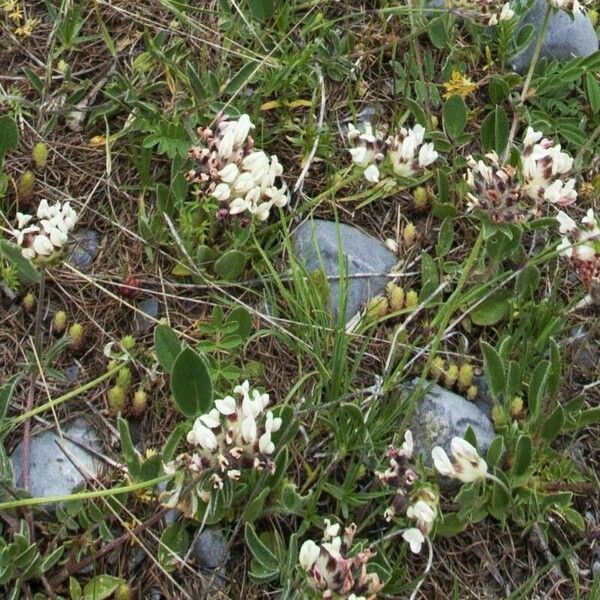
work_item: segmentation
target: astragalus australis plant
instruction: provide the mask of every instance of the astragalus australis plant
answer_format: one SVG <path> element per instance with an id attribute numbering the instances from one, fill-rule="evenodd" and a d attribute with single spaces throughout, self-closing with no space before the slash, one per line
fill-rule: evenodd
<path id="1" fill-rule="evenodd" d="M 283 207 L 288 203 L 289 195 L 287 187 L 282 178 L 283 168 L 276 155 L 269 156 L 262 150 L 256 149 L 250 131 L 255 127 L 247 114 L 243 114 L 236 121 L 226 115 L 219 114 L 214 126 L 197 129 L 201 144 L 192 147 L 189 152 L 189 156 L 197 165 L 186 173 L 187 180 L 194 185 L 196 195 L 200 197 L 212 197 L 222 205 L 216 213 L 221 218 L 237 215 L 241 218 L 254 217 L 260 221 L 268 219 L 272 207 Z"/>
<path id="2" fill-rule="evenodd" d="M 343 530 L 343 535 L 340 535 L 341 526 L 336 523 L 332 524 L 329 519 L 325 519 L 325 529 L 320 543 L 308 539 L 302 544 L 299 554 L 299 563 L 306 575 L 309 587 L 313 588 L 323 600 L 371 600 L 376 598 L 378 593 L 384 586 L 378 575 L 368 571 L 369 561 L 375 556 L 375 552 L 368 547 L 362 550 L 352 547 L 357 525 L 353 524 Z"/>

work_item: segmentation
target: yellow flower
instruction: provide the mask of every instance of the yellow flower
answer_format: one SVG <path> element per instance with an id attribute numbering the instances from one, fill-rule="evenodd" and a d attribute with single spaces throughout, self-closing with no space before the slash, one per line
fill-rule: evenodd
<path id="1" fill-rule="evenodd" d="M 16 36 L 21 37 L 29 37 L 32 35 L 33 31 L 39 22 L 39 19 L 35 18 L 28 18 L 22 26 L 16 28 L 14 32 Z"/>
<path id="2" fill-rule="evenodd" d="M 459 95 L 465 98 L 476 91 L 477 85 L 473 83 L 470 79 L 457 71 L 453 71 L 452 75 L 449 81 L 445 82 L 442 86 L 446 89 L 446 93 L 442 96 L 447 99 L 453 95 Z"/>

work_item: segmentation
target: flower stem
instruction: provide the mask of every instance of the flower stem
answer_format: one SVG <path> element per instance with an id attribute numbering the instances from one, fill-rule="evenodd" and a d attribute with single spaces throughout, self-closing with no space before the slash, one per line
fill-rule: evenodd
<path id="1" fill-rule="evenodd" d="M 554 10 L 550 2 L 547 2 L 547 6 L 532 57 L 526 78 L 521 94 L 518 109 L 522 106 L 527 98 L 533 75 L 539 59 L 549 22 Z M 506 162 L 510 152 L 516 131 L 518 120 L 518 110 L 516 110 L 513 116 L 513 118 L 507 144 L 503 155 L 502 162 Z"/>
<path id="2" fill-rule="evenodd" d="M 497 477 L 492 474 L 488 472 L 487 474 L 486 472 L 485 478 L 497 484 L 504 489 L 504 490 L 512 500 L 512 495 L 510 490 L 506 484 Z"/>

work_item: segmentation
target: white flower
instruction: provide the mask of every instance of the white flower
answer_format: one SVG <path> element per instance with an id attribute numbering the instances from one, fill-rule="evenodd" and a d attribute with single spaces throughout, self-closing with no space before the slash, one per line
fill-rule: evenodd
<path id="1" fill-rule="evenodd" d="M 235 142 L 236 134 L 236 128 L 234 123 L 228 123 L 224 128 L 221 139 L 217 142 L 217 150 L 220 157 L 224 159 L 229 159 L 233 152 Z"/>
<path id="2" fill-rule="evenodd" d="M 564 235 L 577 229 L 577 224 L 572 218 L 562 211 L 559 211 L 556 216 L 556 220 L 560 223 L 559 232 Z"/>
<path id="3" fill-rule="evenodd" d="M 243 195 L 247 194 L 251 190 L 256 187 L 256 182 L 252 174 L 248 172 L 242 172 L 237 178 L 233 184 L 233 189 L 236 194 Z"/>
<path id="4" fill-rule="evenodd" d="M 562 237 L 557 249 L 558 254 L 570 258 L 573 256 L 573 249 L 572 244 L 568 238 Z"/>
<path id="5" fill-rule="evenodd" d="M 227 477 L 235 481 L 239 480 L 241 476 L 241 471 L 237 469 L 232 469 L 228 471 L 227 472 Z"/>
<path id="6" fill-rule="evenodd" d="M 325 527 L 323 535 L 323 541 L 329 541 L 339 535 L 340 525 L 337 523 L 332 524 L 330 519 L 324 519 Z"/>
<path id="7" fill-rule="evenodd" d="M 221 201 L 225 201 L 230 198 L 231 192 L 229 185 L 225 183 L 219 183 L 215 188 L 212 193 L 212 195 L 216 200 Z"/>
<path id="8" fill-rule="evenodd" d="M 502 8 L 499 16 L 499 20 L 509 20 L 513 18 L 515 14 L 515 13 L 510 7 L 510 2 L 509 4 L 508 2 L 504 4 Z"/>
<path id="9" fill-rule="evenodd" d="M 433 163 L 438 157 L 437 151 L 435 151 L 433 143 L 429 143 L 422 146 L 419 152 L 419 164 L 421 167 L 425 167 Z"/>
<path id="10" fill-rule="evenodd" d="M 232 123 L 234 130 L 234 142 L 237 147 L 243 144 L 248 136 L 250 129 L 256 127 L 251 123 L 249 115 L 243 113 L 236 122 Z"/>
<path id="11" fill-rule="evenodd" d="M 404 441 L 402 445 L 401 450 L 402 455 L 409 459 L 411 458 L 413 453 L 414 447 L 412 432 L 409 430 L 407 430 L 404 435 Z"/>
<path id="12" fill-rule="evenodd" d="M 260 221 L 264 221 L 268 219 L 270 210 L 273 204 L 270 200 L 269 202 L 263 202 L 257 205 L 251 205 L 249 209 L 250 213 L 255 215 Z"/>
<path id="13" fill-rule="evenodd" d="M 213 409 L 208 413 L 200 416 L 199 418 L 204 425 L 208 428 L 213 429 L 220 426 L 220 414 L 217 409 Z"/>
<path id="14" fill-rule="evenodd" d="M 228 416 L 234 414 L 236 411 L 236 402 L 234 398 L 230 396 L 226 396 L 225 398 L 215 401 L 215 406 L 218 411 L 223 415 Z"/>
<path id="15" fill-rule="evenodd" d="M 366 167 L 373 160 L 374 156 L 374 152 L 366 147 L 364 146 L 358 146 L 354 148 L 349 148 L 349 152 L 351 155 L 352 161 L 357 165 L 362 167 Z"/>
<path id="16" fill-rule="evenodd" d="M 262 435 L 260 436 L 259 441 L 259 451 L 263 454 L 269 455 L 273 453 L 275 449 L 275 447 L 271 439 L 271 433 L 267 431 Z"/>
<path id="17" fill-rule="evenodd" d="M 31 248 L 23 248 L 21 252 L 23 257 L 27 259 L 31 260 L 35 259 L 36 255 L 35 251 L 34 249 L 30 247 Z"/>
<path id="18" fill-rule="evenodd" d="M 320 548 L 314 541 L 310 540 L 306 540 L 301 547 L 299 554 L 299 562 L 302 568 L 307 571 L 310 571 L 317 560 L 319 556 L 320 552 Z"/>
<path id="19" fill-rule="evenodd" d="M 523 142 L 524 146 L 532 146 L 541 140 L 544 133 L 535 131 L 532 127 L 528 127 Z"/>
<path id="20" fill-rule="evenodd" d="M 33 242 L 32 247 L 36 254 L 43 256 L 48 256 L 54 252 L 54 247 L 52 243 L 46 235 L 40 234 L 34 238 Z"/>
<path id="21" fill-rule="evenodd" d="M 575 184 L 575 179 L 569 179 L 566 183 L 559 179 L 557 179 L 547 187 L 544 193 L 544 198 L 549 201 L 564 206 L 572 205 L 577 199 L 577 192 L 574 188 Z"/>
<path id="22" fill-rule="evenodd" d="M 238 214 L 243 212 L 249 209 L 252 204 L 244 198 L 236 198 L 229 204 L 229 210 L 230 214 Z"/>
<path id="23" fill-rule="evenodd" d="M 33 217 L 32 215 L 20 213 L 21 212 L 17 212 L 16 217 L 17 215 L 17 226 L 19 229 L 23 229 L 31 220 Z"/>
<path id="24" fill-rule="evenodd" d="M 288 203 L 289 199 L 286 185 L 279 188 L 273 186 L 265 190 L 265 193 L 270 199 L 274 205 L 280 208 L 284 207 Z"/>
<path id="25" fill-rule="evenodd" d="M 238 385 L 234 387 L 234 393 L 244 397 L 249 395 L 250 385 L 248 380 L 245 380 L 243 383 Z"/>
<path id="26" fill-rule="evenodd" d="M 432 456 L 435 468 L 443 475 L 456 478 L 463 482 L 471 482 L 485 477 L 487 473 L 487 464 L 483 458 L 479 456 L 475 448 L 468 442 L 462 438 L 454 437 L 451 441 L 451 450 L 454 460 L 453 464 L 440 446 L 433 447 Z"/>
<path id="27" fill-rule="evenodd" d="M 409 505 L 406 512 L 406 516 L 410 519 L 415 520 L 429 526 L 435 520 L 435 513 L 429 504 L 422 500 L 418 500 L 415 504 Z"/>
<path id="28" fill-rule="evenodd" d="M 233 163 L 228 163 L 225 167 L 217 172 L 221 180 L 226 183 L 233 183 L 239 175 L 239 170 L 237 166 Z"/>
<path id="29" fill-rule="evenodd" d="M 200 445 L 203 449 L 211 451 L 215 450 L 217 448 L 218 444 L 217 438 L 213 432 L 203 424 L 201 418 L 197 418 L 191 431 L 187 435 L 187 442 L 194 445 Z"/>
<path id="30" fill-rule="evenodd" d="M 380 178 L 380 174 L 377 165 L 371 164 L 364 170 L 364 175 L 367 181 L 374 183 L 378 182 Z"/>
<path id="31" fill-rule="evenodd" d="M 413 553 L 417 554 L 421 552 L 422 546 L 425 540 L 423 533 L 419 529 L 415 528 L 409 528 L 404 531 L 402 535 L 403 539 L 408 543 L 409 543 L 410 549 Z"/>
<path id="32" fill-rule="evenodd" d="M 247 155 L 242 161 L 242 168 L 249 171 L 255 172 L 269 167 L 269 159 L 265 152 L 261 151 L 254 151 Z"/>
<path id="33" fill-rule="evenodd" d="M 593 226 L 594 228 L 597 227 L 597 222 L 595 214 L 593 209 L 591 208 L 586 211 L 586 216 L 582 218 L 582 223 L 585 224 Z"/>
<path id="34" fill-rule="evenodd" d="M 53 215 L 46 199 L 42 199 L 38 207 L 37 211 L 37 215 L 38 219 L 48 219 Z"/>
<path id="35" fill-rule="evenodd" d="M 594 259 L 596 254 L 594 247 L 588 244 L 581 244 L 574 249 L 577 258 L 582 261 L 590 261 Z"/>
<path id="36" fill-rule="evenodd" d="M 241 429 L 243 438 L 246 443 L 250 444 L 256 442 L 257 432 L 257 427 L 255 419 L 252 415 L 245 417 L 242 421 Z"/>
<path id="37" fill-rule="evenodd" d="M 273 412 L 269 411 L 266 416 L 265 425 L 265 430 L 271 433 L 277 432 L 280 428 L 282 424 L 282 419 L 278 417 L 276 418 L 273 417 Z"/>

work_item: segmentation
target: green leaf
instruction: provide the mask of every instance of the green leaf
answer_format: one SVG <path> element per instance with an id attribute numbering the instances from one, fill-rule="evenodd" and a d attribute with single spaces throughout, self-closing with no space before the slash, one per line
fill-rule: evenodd
<path id="1" fill-rule="evenodd" d="M 154 343 L 156 356 L 160 364 L 166 372 L 171 373 L 176 359 L 182 350 L 182 346 L 177 335 L 174 330 L 167 325 L 160 324 L 155 327 L 154 334 Z"/>
<path id="2" fill-rule="evenodd" d="M 212 384 L 206 360 L 202 358 L 199 354 L 190 348 L 186 348 L 180 352 L 173 366 L 171 380 L 171 389 L 174 401 L 181 412 L 186 416 L 193 419 L 201 414 L 209 411 L 213 396 Z"/>
<path id="3" fill-rule="evenodd" d="M 501 321 L 507 314 L 510 308 L 510 300 L 512 296 L 507 290 L 498 290 L 492 294 L 471 312 L 471 319 L 474 324 L 481 326 L 488 326 L 493 325 Z"/>
<path id="4" fill-rule="evenodd" d="M 215 262 L 213 267 L 216 274 L 221 278 L 227 280 L 232 280 L 236 279 L 244 272 L 248 258 L 248 257 L 245 253 L 238 250 L 229 250 L 220 256 Z"/>
<path id="5" fill-rule="evenodd" d="M 468 524 L 466 520 L 460 517 L 458 513 L 447 513 L 442 515 L 441 519 L 438 520 L 436 527 L 436 535 L 439 535 L 443 537 L 452 537 L 464 531 Z"/>
<path id="6" fill-rule="evenodd" d="M 490 392 L 493 398 L 497 399 L 504 389 L 505 385 L 505 370 L 504 365 L 500 357 L 494 348 L 486 342 L 481 341 L 480 344 L 484 359 L 484 372 L 486 380 L 489 386 Z"/>
<path id="7" fill-rule="evenodd" d="M 17 385 L 21 378 L 21 374 L 16 374 L 9 378 L 0 389 L 0 419 L 5 419 L 8 409 L 12 396 Z"/>
<path id="8" fill-rule="evenodd" d="M 270 492 L 271 491 L 269 487 L 265 487 L 258 496 L 253 499 L 247 506 L 243 514 L 244 522 L 249 523 L 253 522 L 260 517 L 264 507 L 266 501 Z"/>
<path id="9" fill-rule="evenodd" d="M 208 95 L 199 77 L 189 61 L 186 66 L 186 71 L 188 78 L 189 84 L 193 91 L 197 101 L 201 102 L 206 100 Z"/>
<path id="10" fill-rule="evenodd" d="M 168 571 L 172 570 L 178 563 L 178 557 L 183 557 L 187 551 L 190 543 L 188 534 L 183 521 L 179 521 L 166 527 L 161 536 L 158 551 L 158 561 Z"/>
<path id="11" fill-rule="evenodd" d="M 69 577 L 69 591 L 71 600 L 80 600 L 82 595 L 82 589 L 80 583 L 73 577 Z"/>
<path id="12" fill-rule="evenodd" d="M 560 512 L 567 522 L 573 526 L 576 530 L 583 533 L 586 529 L 585 519 L 577 511 L 570 507 L 565 507 L 560 510 Z M 589 597 L 592 598 L 592 596 Z"/>
<path id="13" fill-rule="evenodd" d="M 440 228 L 436 248 L 436 255 L 439 257 L 444 257 L 449 251 L 451 249 L 454 238 L 453 220 L 450 218 L 445 218 Z"/>
<path id="14" fill-rule="evenodd" d="M 237 322 L 237 333 L 244 341 L 248 338 L 252 330 L 252 318 L 249 312 L 242 306 L 238 306 L 230 312 L 227 318 L 228 322 Z"/>
<path id="15" fill-rule="evenodd" d="M 20 281 L 26 285 L 31 285 L 39 283 L 40 279 L 40 274 L 30 261 L 22 256 L 21 248 L 15 244 L 2 239 L 0 239 L 0 254 L 16 269 Z"/>
<path id="16" fill-rule="evenodd" d="M 546 393 L 551 397 L 555 397 L 560 387 L 561 373 L 561 359 L 559 347 L 554 339 L 550 338 L 549 342 L 550 356 L 550 366 L 547 379 L 546 388 Z"/>
<path id="17" fill-rule="evenodd" d="M 515 454 L 513 462 L 512 471 L 513 476 L 518 477 L 524 476 L 532 463 L 533 447 L 531 439 L 528 435 L 521 435 L 517 441 L 515 449 Z"/>
<path id="18" fill-rule="evenodd" d="M 255 560 L 265 569 L 269 571 L 275 571 L 279 569 L 279 562 L 277 558 L 265 544 L 259 538 L 252 524 L 246 522 L 245 527 L 245 538 L 246 544 Z"/>
<path id="19" fill-rule="evenodd" d="M 517 278 L 515 286 L 516 291 L 519 296 L 524 299 L 531 299 L 534 293 L 538 288 L 541 277 L 539 269 L 534 265 L 528 265 L 522 269 Z"/>
<path id="20" fill-rule="evenodd" d="M 542 431 L 542 436 L 545 440 L 550 441 L 554 440 L 560 433 L 565 421 L 565 417 L 564 410 L 561 405 L 558 405 L 545 422 Z"/>
<path id="21" fill-rule="evenodd" d="M 104 600 L 110 597 L 121 583 L 123 580 L 119 578 L 107 575 L 98 575 L 88 582 L 84 588 L 83 595 L 83 600 Z"/>
<path id="22" fill-rule="evenodd" d="M 427 252 L 422 252 L 421 257 L 421 277 L 422 285 L 420 294 L 420 298 L 425 299 L 429 297 L 437 288 L 439 285 L 439 277 L 437 267 L 432 257 Z"/>
<path id="23" fill-rule="evenodd" d="M 597 408 L 592 408 L 582 411 L 579 416 L 578 423 L 579 428 L 580 428 L 595 424 L 600 423 L 600 407 L 595 407 Z"/>
<path id="24" fill-rule="evenodd" d="M 257 65 L 254 61 L 244 64 L 238 71 L 227 83 L 224 90 L 226 94 L 233 94 L 237 93 L 247 85 L 250 81 L 251 77 L 256 70 Z M 261 2 L 264 0 L 258 0 Z"/>
<path id="25" fill-rule="evenodd" d="M 191 143 L 184 126 L 180 123 L 175 124 L 160 120 L 157 123 L 157 129 L 143 140 L 142 145 L 145 148 L 152 148 L 156 146 L 158 154 L 165 154 L 172 159 L 177 156 L 186 157 Z"/>
<path id="26" fill-rule="evenodd" d="M 409 98 L 406 98 L 405 101 L 409 109 L 413 115 L 417 123 L 425 127 L 427 126 L 427 117 L 425 112 L 419 104 L 415 101 Z"/>
<path id="27" fill-rule="evenodd" d="M 490 445 L 487 453 L 486 460 L 490 468 L 497 467 L 504 453 L 505 449 L 503 436 L 499 435 L 494 438 L 494 439 Z"/>
<path id="28" fill-rule="evenodd" d="M 273 17 L 275 13 L 275 0 L 247 0 L 248 6 L 250 10 L 252 17 L 258 20 L 263 21 Z"/>
<path id="29" fill-rule="evenodd" d="M 189 429 L 189 423 L 181 422 L 172 431 L 164 445 L 162 453 L 163 460 L 166 462 L 170 461 L 174 456 L 179 444 Z"/>
<path id="30" fill-rule="evenodd" d="M 19 143 L 19 133 L 15 120 L 9 115 L 4 115 L 0 117 L 0 166 L 4 156 L 8 150 L 13 150 L 17 148 Z"/>
<path id="31" fill-rule="evenodd" d="M 597 79 L 593 73 L 589 72 L 585 74 L 585 82 L 586 94 L 593 114 L 600 112 L 600 85 L 597 80 Z"/>
<path id="32" fill-rule="evenodd" d="M 497 75 L 493 75 L 490 79 L 488 87 L 490 100 L 495 104 L 499 104 L 508 96 L 510 92 L 510 88 L 507 82 L 501 77 Z"/>
<path id="33" fill-rule="evenodd" d="M 495 112 L 489 112 L 484 118 L 481 124 L 481 144 L 484 151 L 489 152 L 495 149 Z"/>
<path id="34" fill-rule="evenodd" d="M 494 145 L 496 153 L 500 156 L 504 153 L 508 142 L 509 130 L 509 123 L 505 110 L 500 106 L 496 106 L 494 116 Z"/>
<path id="35" fill-rule="evenodd" d="M 529 382 L 528 401 L 528 407 L 533 417 L 536 418 L 541 408 L 541 401 L 545 393 L 547 380 L 550 368 L 550 363 L 544 359 L 534 368 L 531 374 Z"/>
<path id="36" fill-rule="evenodd" d="M 467 120 L 467 108 L 463 98 L 459 95 L 452 95 L 445 103 L 443 107 L 443 119 L 445 131 L 449 138 L 455 141 L 464 130 Z"/>
<path id="37" fill-rule="evenodd" d="M 433 19 L 429 22 L 428 35 L 435 48 L 442 49 L 447 48 L 449 44 L 448 33 L 446 27 L 446 15 L 442 15 Z"/>
<path id="38" fill-rule="evenodd" d="M 510 505 L 510 498 L 505 488 L 497 483 L 494 483 L 492 489 L 492 497 L 491 506 L 489 507 L 490 513 L 494 518 L 502 522 L 506 519 Z"/>
<path id="39" fill-rule="evenodd" d="M 119 416 L 118 419 L 118 428 L 122 451 L 124 459 L 131 477 L 134 481 L 139 478 L 141 465 L 139 456 L 134 446 L 130 433 L 128 421 Z"/>

